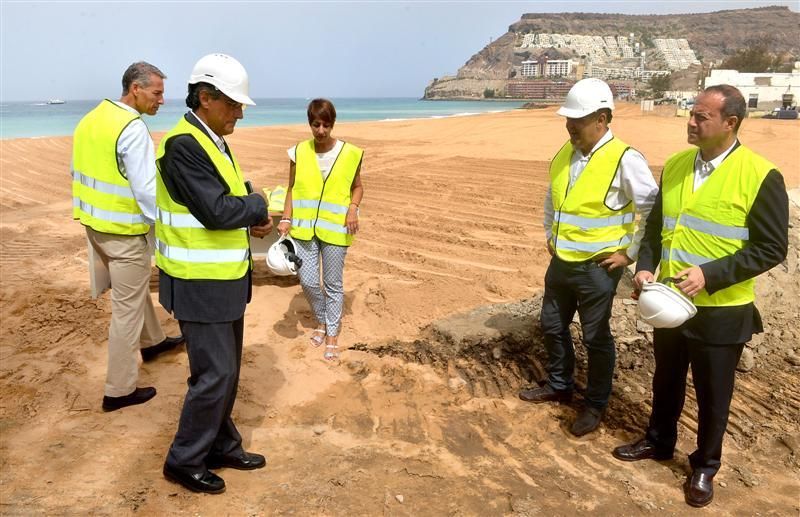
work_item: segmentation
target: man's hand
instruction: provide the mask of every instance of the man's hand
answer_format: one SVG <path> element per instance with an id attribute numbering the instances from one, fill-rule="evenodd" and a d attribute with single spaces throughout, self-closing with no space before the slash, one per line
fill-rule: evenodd
<path id="1" fill-rule="evenodd" d="M 655 281 L 655 278 L 653 272 L 643 270 L 636 273 L 633 279 L 634 285 L 637 290 L 641 290 L 644 283 L 649 283 Z"/>
<path id="2" fill-rule="evenodd" d="M 621 267 L 625 267 L 629 265 L 633 262 L 627 255 L 623 249 L 612 254 L 598 262 L 599 266 L 604 268 L 609 272 L 617 268 Z"/>
<path id="3" fill-rule="evenodd" d="M 679 288 L 682 292 L 691 297 L 696 296 L 706 285 L 704 274 L 702 270 L 699 266 L 693 266 L 683 270 L 674 275 L 674 278 L 682 280 L 674 285 Z"/>
<path id="4" fill-rule="evenodd" d="M 264 238 L 272 231 L 273 227 L 272 218 L 268 217 L 262 221 L 258 225 L 250 226 L 250 235 L 257 238 Z"/>
<path id="5" fill-rule="evenodd" d="M 555 252 L 553 248 L 550 240 L 547 240 L 546 245 L 547 246 L 547 250 L 550 256 L 555 256 Z"/>
<path id="6" fill-rule="evenodd" d="M 633 300 L 638 300 L 641 292 L 642 287 L 645 283 L 649 283 L 655 280 L 654 274 L 649 271 L 642 270 L 636 273 L 633 278 L 634 290 L 631 296 Z"/>

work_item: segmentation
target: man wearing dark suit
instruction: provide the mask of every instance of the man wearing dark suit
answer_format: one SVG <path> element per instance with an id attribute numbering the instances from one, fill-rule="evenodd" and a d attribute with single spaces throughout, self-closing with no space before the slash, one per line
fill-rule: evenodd
<path id="1" fill-rule="evenodd" d="M 219 493 L 225 490 L 224 480 L 208 470 L 226 467 L 247 470 L 263 467 L 266 463 L 264 456 L 243 451 L 241 438 L 231 417 L 237 391 L 242 356 L 244 311 L 251 296 L 251 260 L 248 232 L 255 237 L 264 237 L 272 228 L 265 201 L 260 195 L 249 192 L 237 162 L 223 137 L 232 133 L 237 120 L 243 118 L 243 104 L 254 105 L 248 94 L 247 72 L 237 60 L 222 54 L 212 54 L 201 59 L 195 66 L 189 81 L 187 106 L 191 109 L 162 140 L 158 158 L 156 238 L 156 257 L 160 272 L 160 303 L 169 311 L 174 313 L 186 338 L 191 377 L 178 428 L 164 466 L 164 476 L 195 492 Z"/>
<path id="2" fill-rule="evenodd" d="M 782 176 L 773 164 L 738 142 L 737 133 L 746 112 L 745 100 L 737 89 L 728 85 L 710 86 L 698 96 L 687 126 L 688 142 L 698 147 L 678 153 L 668 160 L 663 171 L 660 190 L 647 223 L 634 281 L 637 287 L 654 280 L 654 271 L 660 265 L 659 279 L 674 278 L 678 289 L 692 298 L 697 308 L 697 315 L 676 329 L 654 329 L 655 368 L 652 411 L 645 437 L 634 443 L 616 447 L 612 455 L 624 461 L 672 459 L 677 438 L 677 424 L 684 404 L 687 372 L 691 365 L 698 406 L 697 449 L 689 455 L 692 472 L 684 485 L 685 500 L 691 506 L 702 507 L 713 501 L 713 479 L 721 464 L 722 443 L 727 423 L 737 364 L 745 343 L 764 329 L 754 302 L 754 278 L 785 260 L 788 248 L 788 198 Z"/>

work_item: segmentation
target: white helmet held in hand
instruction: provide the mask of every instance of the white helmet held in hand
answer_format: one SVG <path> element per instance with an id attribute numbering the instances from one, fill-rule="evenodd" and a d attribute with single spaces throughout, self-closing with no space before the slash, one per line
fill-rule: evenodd
<path id="1" fill-rule="evenodd" d="M 293 239 L 287 235 L 283 235 L 274 243 L 268 248 L 266 259 L 268 269 L 274 274 L 280 276 L 285 276 L 296 275 L 303 262 L 296 254 L 297 247 Z"/>
<path id="2" fill-rule="evenodd" d="M 673 289 L 661 283 L 655 282 L 645 282 L 642 287 L 638 302 L 641 319 L 656 328 L 676 328 L 694 316 L 697 310 L 693 303 L 684 295 Z"/>
<path id="3" fill-rule="evenodd" d="M 568 118 L 581 118 L 604 108 L 614 110 L 613 94 L 607 83 L 597 78 L 588 78 L 581 80 L 574 84 L 568 93 L 563 105 L 558 109 L 557 114 Z"/>
<path id="4" fill-rule="evenodd" d="M 249 79 L 245 68 L 233 57 L 219 53 L 203 56 L 194 66 L 187 84 L 196 84 L 201 82 L 211 84 L 231 99 L 237 102 L 248 105 L 255 105 L 254 101 L 249 97 Z"/>

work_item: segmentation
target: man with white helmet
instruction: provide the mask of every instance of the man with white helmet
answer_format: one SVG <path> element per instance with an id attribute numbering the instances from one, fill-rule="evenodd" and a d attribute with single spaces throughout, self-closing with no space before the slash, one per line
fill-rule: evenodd
<path id="1" fill-rule="evenodd" d="M 615 358 L 615 346 L 609 323 L 613 298 L 624 268 L 635 260 L 643 230 L 643 223 L 636 229 L 636 216 L 646 219 L 658 189 L 644 157 L 612 134 L 609 126 L 614 108 L 613 94 L 605 82 L 592 78 L 579 81 L 572 88 L 558 114 L 566 118 L 566 128 L 570 138 L 552 160 L 550 166 L 550 185 L 544 202 L 544 224 L 547 246 L 552 258 L 545 277 L 545 290 L 541 314 L 541 323 L 548 355 L 548 379 L 544 386 L 521 390 L 520 399 L 533 403 L 570 401 L 574 390 L 575 354 L 569 328 L 576 310 L 579 315 L 588 358 L 587 386 L 584 396 L 585 404 L 570 428 L 572 435 L 581 436 L 597 428 L 605 411 L 611 392 Z"/>
<path id="2" fill-rule="evenodd" d="M 708 86 L 697 98 L 687 123 L 688 142 L 694 146 L 670 157 L 665 164 L 659 193 L 647 223 L 634 282 L 640 287 L 654 280 L 654 274 L 659 267 L 659 280 L 673 279 L 673 287 L 693 299 L 697 315 L 675 328 L 655 328 L 654 335 L 655 366 L 652 409 L 646 435 L 638 441 L 615 448 L 613 456 L 624 461 L 651 459 L 664 460 L 673 458 L 677 437 L 677 426 L 684 404 L 687 374 L 690 364 L 698 408 L 697 447 L 689 456 L 692 473 L 684 485 L 685 502 L 694 507 L 706 506 L 713 501 L 713 479 L 720 467 L 722 447 L 734 385 L 736 367 L 746 342 L 763 330 L 760 316 L 754 304 L 754 277 L 781 263 L 788 252 L 788 198 L 782 175 L 773 164 L 738 142 L 738 130 L 746 114 L 746 102 L 740 91 L 731 85 Z"/>
<path id="3" fill-rule="evenodd" d="M 156 259 L 160 272 L 160 303 L 178 319 L 185 337 L 191 376 L 177 432 L 166 459 L 163 471 L 166 478 L 197 492 L 219 493 L 225 490 L 224 480 L 208 470 L 226 467 L 247 470 L 263 467 L 267 462 L 262 455 L 246 452 L 231 415 L 237 392 L 241 362 L 245 306 L 250 301 L 252 261 L 247 226 L 254 237 L 264 237 L 272 228 L 265 200 L 261 195 L 249 192 L 238 163 L 223 137 L 232 133 L 237 121 L 243 117 L 243 105 L 255 105 L 249 95 L 248 73 L 236 59 L 223 54 L 210 54 L 197 61 L 190 77 L 186 104 L 191 110 L 162 138 L 158 153 L 156 240 Z"/>

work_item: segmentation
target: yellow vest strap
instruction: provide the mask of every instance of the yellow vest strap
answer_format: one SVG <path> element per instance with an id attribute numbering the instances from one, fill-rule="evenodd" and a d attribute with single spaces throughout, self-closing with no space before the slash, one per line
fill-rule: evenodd
<path id="1" fill-rule="evenodd" d="M 211 263 L 240 262 L 248 260 L 250 251 L 249 248 L 239 249 L 191 249 L 172 246 L 157 238 L 155 243 L 160 254 L 169 259 L 193 263 Z"/>
<path id="2" fill-rule="evenodd" d="M 684 214 L 680 218 L 680 224 L 685 227 L 694 230 L 710 235 L 730 239 L 736 239 L 745 241 L 749 240 L 749 228 L 731 225 L 726 225 L 705 220 L 695 216 Z M 673 229 L 677 221 L 673 217 L 670 223 Z"/>
<path id="3" fill-rule="evenodd" d="M 713 257 L 706 257 L 694 254 L 680 249 L 662 248 L 662 260 L 666 261 L 670 260 L 684 262 L 692 265 L 699 266 L 710 262 L 717 259 Z"/>
<path id="4" fill-rule="evenodd" d="M 175 228 L 205 228 L 205 226 L 190 213 L 176 213 L 170 212 L 158 207 L 157 212 L 156 220 L 165 225 Z"/>
<path id="5" fill-rule="evenodd" d="M 554 218 L 557 222 L 577 226 L 583 229 L 596 228 L 613 227 L 633 222 L 635 217 L 635 213 L 626 213 L 621 215 L 617 215 L 604 217 L 584 217 L 561 211 L 555 211 Z"/>
<path id="6" fill-rule="evenodd" d="M 73 207 L 79 209 L 86 214 L 92 217 L 115 223 L 128 224 L 145 224 L 145 220 L 143 214 L 139 213 L 132 213 L 111 211 L 99 208 L 88 203 L 77 197 L 73 197 Z"/>
<path id="7" fill-rule="evenodd" d="M 126 198 L 134 199 L 133 192 L 129 186 L 119 185 L 106 182 L 89 176 L 77 170 L 73 170 L 72 173 L 73 181 L 79 182 L 84 186 L 103 193 Z"/>
<path id="8" fill-rule="evenodd" d="M 558 241 L 558 247 L 563 250 L 596 253 L 602 251 L 607 248 L 622 246 L 628 246 L 632 240 L 630 235 L 625 235 L 620 239 L 612 241 L 600 242 L 580 242 L 568 241 L 561 238 Z"/>

